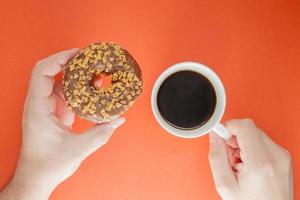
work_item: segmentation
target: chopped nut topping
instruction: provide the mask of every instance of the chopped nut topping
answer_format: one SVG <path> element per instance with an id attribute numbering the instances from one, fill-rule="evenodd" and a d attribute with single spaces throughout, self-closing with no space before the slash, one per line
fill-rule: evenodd
<path id="1" fill-rule="evenodd" d="M 128 56 L 128 52 L 112 42 L 93 43 L 78 53 L 72 60 L 68 62 L 65 74 L 63 80 L 63 88 L 66 101 L 70 110 L 87 119 L 92 119 L 98 122 L 107 122 L 111 120 L 113 116 L 122 114 L 135 100 L 142 93 L 142 81 L 139 67 L 131 56 Z M 97 88 L 92 83 L 93 78 L 100 75 L 100 74 L 109 75 L 112 81 L 110 86 Z"/>

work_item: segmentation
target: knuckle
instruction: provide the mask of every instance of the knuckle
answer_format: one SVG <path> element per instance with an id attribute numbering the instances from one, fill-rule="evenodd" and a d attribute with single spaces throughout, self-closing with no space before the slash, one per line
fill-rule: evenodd
<path id="1" fill-rule="evenodd" d="M 100 143 L 102 144 L 106 144 L 108 141 L 110 137 L 109 136 L 105 136 L 107 137 L 101 138 Z"/>
<path id="2" fill-rule="evenodd" d="M 253 120 L 249 118 L 246 118 L 242 119 L 235 119 L 227 122 L 226 124 L 227 128 L 228 128 L 234 132 L 238 131 L 239 130 L 248 129 L 250 127 L 256 126 Z"/>
<path id="3" fill-rule="evenodd" d="M 103 138 L 98 142 L 96 143 L 97 147 L 97 149 L 103 146 L 108 143 L 109 138 Z"/>
<path id="4" fill-rule="evenodd" d="M 288 150 L 284 149 L 283 150 L 282 149 L 283 153 L 282 159 L 285 161 L 290 162 L 291 160 L 291 155 Z"/>
<path id="5" fill-rule="evenodd" d="M 284 153 L 285 153 L 286 157 L 290 159 L 291 157 L 291 155 L 289 151 L 285 149 L 283 149 Z"/>
<path id="6" fill-rule="evenodd" d="M 231 195 L 232 193 L 232 189 L 230 185 L 231 184 L 229 184 L 225 182 L 222 182 L 224 183 L 218 185 L 216 188 L 217 192 L 223 196 L 223 195 L 226 196 Z"/>
<path id="7" fill-rule="evenodd" d="M 233 119 L 226 121 L 225 124 L 227 127 L 229 124 L 229 126 L 237 122 L 238 121 L 240 120 L 237 119 Z"/>
<path id="8" fill-rule="evenodd" d="M 42 61 L 37 61 L 32 71 L 32 73 L 33 75 L 39 73 L 39 72 L 41 69 L 41 65 Z"/>
<path id="9" fill-rule="evenodd" d="M 107 131 L 104 136 L 102 134 L 102 136 L 98 138 L 98 140 L 99 138 L 98 143 L 102 145 L 106 144 L 109 140 L 112 134 L 112 131 Z"/>
<path id="10" fill-rule="evenodd" d="M 44 60 L 42 59 L 40 60 L 38 60 L 35 64 L 35 66 L 40 66 L 41 64 Z"/>
<path id="11" fill-rule="evenodd" d="M 35 68 L 37 69 L 41 68 L 42 65 L 44 61 L 44 59 L 40 59 L 42 60 L 38 60 L 35 64 Z"/>
<path id="12" fill-rule="evenodd" d="M 255 123 L 251 118 L 245 118 L 240 121 L 244 124 L 242 125 L 251 126 L 255 125 Z"/>
<path id="13" fill-rule="evenodd" d="M 106 144 L 106 143 L 105 139 L 102 138 L 97 141 L 94 141 L 94 145 L 97 149 Z"/>

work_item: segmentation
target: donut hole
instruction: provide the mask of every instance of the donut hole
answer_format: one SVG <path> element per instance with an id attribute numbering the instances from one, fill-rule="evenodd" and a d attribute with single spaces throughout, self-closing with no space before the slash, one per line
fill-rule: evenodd
<path id="1" fill-rule="evenodd" d="M 95 87 L 96 89 L 103 88 L 107 88 L 112 85 L 112 80 L 111 76 L 104 74 L 100 74 L 96 76 L 92 79 L 92 81 L 91 85 Z"/>

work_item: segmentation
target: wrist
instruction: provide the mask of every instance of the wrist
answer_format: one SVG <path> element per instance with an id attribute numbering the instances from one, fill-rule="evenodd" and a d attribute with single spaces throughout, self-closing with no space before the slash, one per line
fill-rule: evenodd
<path id="1" fill-rule="evenodd" d="M 5 188 L 0 195 L 0 200 L 47 200 L 57 185 L 51 180 L 37 170 L 25 165 L 20 161 L 12 179 Z"/>
<path id="2" fill-rule="evenodd" d="M 41 187 L 41 185 L 37 184 L 30 183 L 27 181 L 25 181 L 13 178 L 9 184 L 7 185 L 3 191 L 0 196 L 0 200 L 47 200 L 49 197 L 52 191 L 45 187 Z"/>

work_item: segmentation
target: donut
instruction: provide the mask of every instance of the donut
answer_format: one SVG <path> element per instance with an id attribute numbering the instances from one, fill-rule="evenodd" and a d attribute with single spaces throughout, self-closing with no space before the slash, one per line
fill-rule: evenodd
<path id="1" fill-rule="evenodd" d="M 140 68 L 134 58 L 130 55 L 128 51 L 122 48 L 118 45 L 112 42 L 100 42 L 91 44 L 83 49 L 72 59 L 67 63 L 63 77 L 63 91 L 66 103 L 69 109 L 81 118 L 97 123 L 104 123 L 109 122 L 121 115 L 131 106 L 142 93 L 142 73 Z M 104 86 L 96 87 L 93 81 L 99 77 L 104 76 L 110 77 L 110 85 L 105 87 Z"/>

